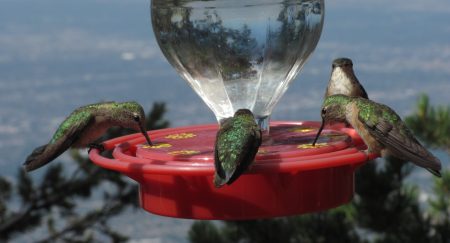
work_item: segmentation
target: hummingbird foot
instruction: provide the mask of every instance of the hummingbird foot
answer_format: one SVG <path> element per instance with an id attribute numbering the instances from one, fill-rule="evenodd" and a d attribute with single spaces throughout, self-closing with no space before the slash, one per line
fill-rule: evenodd
<path id="1" fill-rule="evenodd" d="M 89 145 L 88 143 L 89 150 L 88 148 L 88 152 L 89 154 L 92 149 L 97 149 L 101 152 L 105 151 L 105 148 L 103 144 L 94 143 L 90 143 Z"/>
<path id="2" fill-rule="evenodd" d="M 369 160 L 369 155 L 370 153 L 368 149 L 360 151 L 363 152 L 366 157 L 366 160 Z"/>
<path id="3" fill-rule="evenodd" d="M 389 155 L 387 154 L 382 150 L 380 153 L 380 151 L 376 152 L 378 151 L 369 150 L 371 149 L 367 149 L 365 150 L 360 151 L 363 152 L 365 154 L 366 158 L 366 160 L 372 160 L 377 159 L 375 158 L 382 156 L 380 157 L 385 157 Z"/>

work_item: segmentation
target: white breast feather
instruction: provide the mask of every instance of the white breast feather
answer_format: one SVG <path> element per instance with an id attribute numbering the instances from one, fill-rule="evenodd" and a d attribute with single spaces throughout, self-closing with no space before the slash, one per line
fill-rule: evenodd
<path id="1" fill-rule="evenodd" d="M 336 67 L 333 71 L 331 76 L 330 79 L 329 90 L 330 90 L 334 91 L 329 95 L 340 94 L 350 94 L 351 92 L 350 88 L 352 87 L 352 84 L 350 80 L 340 67 Z"/>

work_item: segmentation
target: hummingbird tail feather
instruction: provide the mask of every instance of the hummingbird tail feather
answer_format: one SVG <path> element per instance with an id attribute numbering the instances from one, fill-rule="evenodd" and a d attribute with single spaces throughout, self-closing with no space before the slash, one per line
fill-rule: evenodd
<path id="1" fill-rule="evenodd" d="M 439 170 L 432 169 L 430 168 L 426 168 L 429 172 L 438 177 L 441 178 L 442 176 Z"/>
<path id="2" fill-rule="evenodd" d="M 226 175 L 225 180 L 228 185 L 231 185 L 235 180 L 239 178 L 241 174 L 245 171 L 246 167 L 245 168 L 241 168 L 243 167 L 239 165 L 237 169 L 236 167 L 234 170 L 226 172 Z"/>
<path id="3" fill-rule="evenodd" d="M 26 172 L 29 172 L 41 167 L 51 161 L 45 157 L 43 157 L 43 155 L 46 150 L 48 146 L 48 144 L 35 148 L 33 151 L 26 159 L 27 160 L 23 163 L 23 167 Z"/>
<path id="4" fill-rule="evenodd" d="M 213 182 L 216 188 L 220 188 L 221 187 L 227 183 L 227 181 L 219 175 L 220 174 L 215 173 Z"/>
<path id="5" fill-rule="evenodd" d="M 236 174 L 236 170 L 226 171 L 228 170 L 223 170 L 216 172 L 214 178 L 214 183 L 217 188 L 218 188 L 226 184 L 230 185 L 230 184 L 236 180 L 238 176 L 234 174 Z"/>

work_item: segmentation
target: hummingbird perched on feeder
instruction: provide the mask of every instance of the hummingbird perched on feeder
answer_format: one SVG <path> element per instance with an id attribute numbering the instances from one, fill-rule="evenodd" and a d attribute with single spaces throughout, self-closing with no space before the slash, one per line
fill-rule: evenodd
<path id="1" fill-rule="evenodd" d="M 36 148 L 26 159 L 25 163 L 23 164 L 25 171 L 31 171 L 41 167 L 50 162 L 66 151 L 69 147 L 76 148 L 88 147 L 103 150 L 104 148 L 102 144 L 94 144 L 93 142 L 106 132 L 108 128 L 115 126 L 125 127 L 139 131 L 143 134 L 147 141 L 151 146 L 151 141 L 145 130 L 145 114 L 143 108 L 137 102 L 125 102 L 121 103 L 113 102 L 102 102 L 81 107 L 72 112 L 61 124 L 54 134 L 52 138 L 48 144 Z"/>
<path id="2" fill-rule="evenodd" d="M 350 96 L 362 97 L 368 99 L 368 95 L 363 87 L 360 83 L 353 71 L 353 63 L 351 59 L 347 58 L 336 58 L 332 63 L 332 69 L 329 82 L 325 94 L 325 98 L 332 95 L 339 94 Z"/>
<path id="3" fill-rule="evenodd" d="M 424 147 L 419 142 L 398 115 L 389 107 L 361 97 L 351 97 L 343 95 L 333 95 L 326 98 L 322 106 L 321 114 L 322 120 L 322 124 L 314 140 L 313 145 L 314 146 L 325 124 L 340 122 L 347 122 L 353 127 L 363 140 L 368 147 L 365 153 L 377 153 L 384 157 L 388 155 L 412 162 L 421 167 L 426 169 L 436 176 L 441 177 L 440 171 L 441 169 L 441 162 Z"/>
<path id="4" fill-rule="evenodd" d="M 230 185 L 232 183 L 247 169 L 254 160 L 262 140 L 261 130 L 255 121 L 254 116 L 250 110 L 246 109 L 240 109 L 235 113 L 233 117 L 227 118 L 221 125 L 216 137 L 214 159 L 215 157 L 215 167 L 214 184 L 216 187 L 220 187 L 226 184 Z"/>

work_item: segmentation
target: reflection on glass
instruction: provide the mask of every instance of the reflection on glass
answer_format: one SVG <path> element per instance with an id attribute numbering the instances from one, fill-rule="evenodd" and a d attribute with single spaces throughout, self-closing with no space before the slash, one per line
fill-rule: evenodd
<path id="1" fill-rule="evenodd" d="M 219 121 L 233 115 L 237 109 L 246 108 L 252 110 L 262 128 L 268 131 L 268 119 L 275 105 L 287 89 L 290 82 L 297 74 L 317 44 L 321 33 L 324 13 L 324 0 L 214 0 L 208 1 L 178 0 L 153 0 L 151 9 L 153 29 L 159 45 L 167 59 L 213 111 Z"/>

